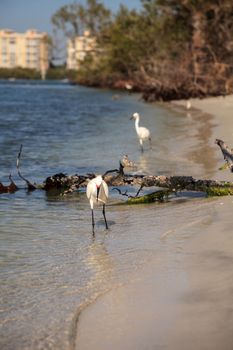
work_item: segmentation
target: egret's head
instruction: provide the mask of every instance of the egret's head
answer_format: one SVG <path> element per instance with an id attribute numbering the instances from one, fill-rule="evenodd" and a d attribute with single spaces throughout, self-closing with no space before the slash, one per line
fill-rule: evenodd
<path id="1" fill-rule="evenodd" d="M 98 175 L 97 177 L 96 175 L 95 182 L 96 186 L 99 187 L 100 187 L 101 184 L 103 180 L 102 177 L 102 175 Z"/>
<path id="2" fill-rule="evenodd" d="M 98 175 L 95 179 L 95 183 L 97 191 L 97 203 L 98 201 L 99 195 L 100 187 L 102 183 L 102 179 L 103 180 L 101 175 Z"/>
<path id="3" fill-rule="evenodd" d="M 134 112 L 130 119 L 139 119 L 139 113 L 135 112 L 135 114 Z"/>

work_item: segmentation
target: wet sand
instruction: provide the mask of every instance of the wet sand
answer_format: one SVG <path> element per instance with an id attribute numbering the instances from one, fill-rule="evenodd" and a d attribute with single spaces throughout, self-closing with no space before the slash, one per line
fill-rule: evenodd
<path id="1" fill-rule="evenodd" d="M 173 249 L 165 251 L 159 255 L 157 259 L 151 259 L 150 263 L 136 271 L 128 283 L 121 286 L 100 297 L 83 311 L 79 318 L 76 345 L 77 350 L 116 350 L 120 349 L 129 350 L 158 350 L 162 349 L 173 350 L 231 350 L 233 346 L 233 303 L 232 299 L 233 287 L 233 232 L 232 228 L 233 198 L 228 197 L 213 199 L 203 201 L 204 205 L 208 208 L 210 213 L 206 219 L 203 216 L 203 222 L 190 222 L 188 210 L 184 212 L 184 223 L 183 227 L 178 227 L 174 218 L 174 230 L 160 235 L 159 240 L 165 245 L 174 244 Z M 192 107 L 187 113 L 187 118 L 191 118 L 196 108 L 214 116 L 214 126 L 211 138 L 214 144 L 215 138 L 221 138 L 232 147 L 233 143 L 233 96 L 222 98 L 211 98 L 203 100 L 191 100 Z M 232 180 L 232 175 L 228 170 L 220 171 L 216 168 L 215 179 Z M 216 145 L 216 155 L 218 166 L 222 166 L 223 162 L 221 153 Z M 185 108 L 185 102 L 181 101 L 174 104 L 174 108 Z M 190 211 L 195 210 L 195 203 L 190 206 Z"/>
<path id="2" fill-rule="evenodd" d="M 200 110 L 214 117 L 214 121 L 213 122 L 215 126 L 212 130 L 212 135 L 211 139 L 214 144 L 216 138 L 224 140 L 230 148 L 233 148 L 233 95 L 223 97 L 212 97 L 204 99 L 190 99 L 191 104 L 191 108 L 186 113 L 188 118 L 192 118 L 192 116 L 196 109 Z M 216 171 L 215 178 L 221 180 L 232 180 L 232 174 L 228 171 Z M 172 105 L 176 106 L 180 106 L 186 109 L 186 101 L 181 100 L 172 102 Z M 220 151 L 216 153 L 219 166 L 223 165 L 224 163 L 221 152 Z"/>

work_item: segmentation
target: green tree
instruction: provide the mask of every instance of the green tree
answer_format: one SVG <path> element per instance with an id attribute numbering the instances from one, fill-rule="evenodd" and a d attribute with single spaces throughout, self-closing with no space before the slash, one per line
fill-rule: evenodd
<path id="1" fill-rule="evenodd" d="M 198 80 L 202 80 L 207 70 L 209 63 L 225 61 L 227 56 L 227 62 L 232 58 L 232 47 L 233 25 L 233 2 L 230 0 L 204 0 L 158 0 L 157 5 L 163 15 L 166 16 L 173 25 L 172 27 L 181 25 L 182 32 L 184 32 L 186 27 L 188 30 L 188 34 L 187 38 L 190 45 L 193 77 L 195 84 Z M 212 63 L 209 67 L 213 68 Z M 147 2 L 152 2 L 148 0 Z"/>
<path id="2" fill-rule="evenodd" d="M 98 0 L 88 0 L 85 7 L 77 3 L 64 6 L 53 17 L 53 22 L 56 28 L 60 29 L 69 36 L 80 34 L 88 28 L 97 39 L 99 56 L 95 59 L 89 56 L 83 61 L 79 76 L 84 83 L 87 76 L 88 83 L 109 84 L 114 84 L 114 80 L 120 79 L 125 80 L 133 80 L 138 87 L 145 89 L 151 88 L 169 96 L 183 96 L 203 94 L 208 93 L 215 94 L 233 91 L 233 0 L 141 0 L 142 6 L 141 12 L 130 10 L 122 4 L 114 17 Z"/>
<path id="3" fill-rule="evenodd" d="M 56 29 L 60 30 L 68 37 L 73 37 L 81 34 L 87 29 L 91 31 L 92 35 L 96 35 L 101 29 L 109 23 L 111 16 L 110 10 L 106 9 L 104 5 L 96 0 L 86 0 L 86 7 L 78 3 L 72 3 L 64 6 L 59 9 L 52 17 L 52 23 Z"/>

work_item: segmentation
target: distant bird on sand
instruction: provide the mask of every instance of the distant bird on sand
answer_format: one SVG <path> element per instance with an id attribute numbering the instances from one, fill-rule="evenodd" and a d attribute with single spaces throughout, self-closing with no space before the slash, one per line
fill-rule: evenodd
<path id="1" fill-rule="evenodd" d="M 187 100 L 186 105 L 186 109 L 189 110 L 191 109 L 191 101 L 189 100 Z"/>
<path id="2" fill-rule="evenodd" d="M 128 92 L 132 91 L 133 87 L 130 83 L 125 83 L 125 87 Z"/>
<path id="3" fill-rule="evenodd" d="M 107 201 L 109 192 L 108 187 L 106 183 L 103 179 L 101 175 L 99 175 L 94 178 L 88 182 L 87 187 L 86 193 L 87 197 L 89 200 L 91 208 L 92 214 L 92 231 L 94 236 L 94 229 L 95 225 L 94 216 L 94 204 L 103 204 L 103 214 L 106 227 L 108 230 L 108 226 L 105 214 L 105 205 Z"/>
<path id="4" fill-rule="evenodd" d="M 144 127 L 140 127 L 139 125 L 140 117 L 139 113 L 134 113 L 130 119 L 135 119 L 135 127 L 139 140 L 141 146 L 141 150 L 143 153 L 143 142 L 147 140 L 149 140 L 150 144 L 150 148 L 151 146 L 151 140 L 150 133 L 149 129 L 148 129 Z"/>

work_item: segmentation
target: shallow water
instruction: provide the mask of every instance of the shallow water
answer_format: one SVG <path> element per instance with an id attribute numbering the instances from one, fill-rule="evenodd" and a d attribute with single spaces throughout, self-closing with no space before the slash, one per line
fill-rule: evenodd
<path id="1" fill-rule="evenodd" d="M 113 205 L 119 198 L 115 191 L 110 190 L 110 199 L 107 209 L 107 216 L 111 229 L 106 233 L 100 211 L 96 211 L 96 239 L 91 236 L 91 221 L 89 204 L 83 192 L 64 197 L 44 194 L 43 190 L 27 193 L 24 183 L 17 176 L 15 166 L 18 149 L 22 143 L 21 172 L 33 182 L 42 183 L 47 176 L 60 172 L 85 174 L 89 172 L 103 173 L 107 170 L 118 167 L 119 160 L 125 153 L 138 164 L 138 173 L 175 174 L 212 177 L 216 170 L 216 154 L 211 141 L 212 119 L 208 115 L 204 120 L 198 111 L 191 118 L 182 110 L 173 111 L 160 106 L 144 104 L 137 95 L 118 94 L 118 99 L 113 98 L 114 92 L 56 83 L 1 82 L 0 87 L 0 181 L 6 184 L 10 172 L 21 189 L 14 194 L 0 194 L 0 229 L 1 305 L 0 311 L 1 325 L 0 343 L 2 349 L 72 349 L 75 343 L 77 322 L 80 312 L 94 300 L 108 291 L 138 278 L 137 273 L 151 264 L 159 263 L 167 274 L 165 257 L 168 251 L 178 260 L 181 241 L 190 239 L 192 230 L 187 230 L 187 225 L 198 229 L 210 223 L 214 215 L 211 203 L 204 198 L 190 195 L 162 205 L 119 206 Z M 142 123 L 151 129 L 153 148 L 141 154 L 133 123 L 128 119 L 135 110 L 142 114 Z M 172 235 L 177 229 L 181 232 L 184 227 L 185 235 Z"/>
<path id="2" fill-rule="evenodd" d="M 144 214 L 143 221 L 153 222 L 154 226 L 148 227 L 141 234 L 138 228 L 143 226 L 141 221 L 130 226 L 141 245 L 147 249 L 144 262 L 137 265 L 137 270 L 132 270 L 128 281 L 122 285 L 101 296 L 83 311 L 79 320 L 76 346 L 77 350 L 111 349 L 115 350 L 119 349 L 136 350 L 146 349 L 151 350 L 157 349 L 176 350 L 216 350 L 221 349 L 228 350 L 232 349 L 232 329 L 233 325 L 232 304 L 233 275 L 232 268 L 233 255 L 232 216 L 233 202 L 231 197 L 221 199 L 211 199 L 195 200 L 191 202 L 180 202 L 169 206 L 156 208 L 152 206 Z M 142 258 L 142 253 L 137 255 Z"/>

